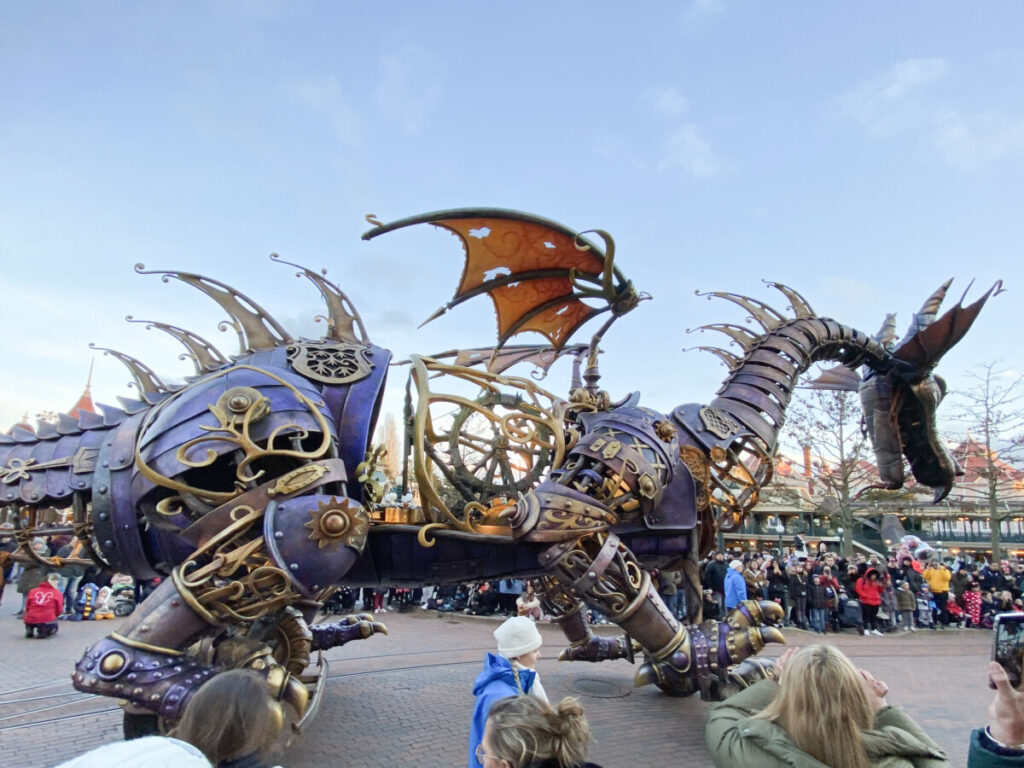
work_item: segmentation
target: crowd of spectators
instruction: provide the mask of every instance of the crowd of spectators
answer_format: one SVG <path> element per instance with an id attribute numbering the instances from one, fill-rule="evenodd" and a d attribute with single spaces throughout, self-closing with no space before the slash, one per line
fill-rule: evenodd
<path id="1" fill-rule="evenodd" d="M 820 634 L 850 629 L 866 635 L 880 635 L 891 632 L 954 627 L 991 629 L 995 615 L 1005 612 L 1024 612 L 1024 562 L 1014 558 L 994 564 L 957 558 L 940 559 L 932 549 L 903 543 L 887 556 L 857 554 L 845 557 L 822 546 L 811 551 L 798 540 L 786 551 L 712 551 L 700 566 L 706 618 L 722 618 L 742 599 L 773 600 L 785 609 L 784 624 Z"/>

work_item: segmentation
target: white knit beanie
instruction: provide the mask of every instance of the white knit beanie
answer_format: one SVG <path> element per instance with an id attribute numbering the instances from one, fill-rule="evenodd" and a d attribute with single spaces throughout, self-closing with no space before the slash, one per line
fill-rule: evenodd
<path id="1" fill-rule="evenodd" d="M 740 571 L 744 570 L 744 564 L 739 560 L 733 560 L 729 563 L 729 567 L 735 570 Z"/>
<path id="2" fill-rule="evenodd" d="M 497 641 L 498 652 L 509 660 L 539 649 L 542 644 L 542 638 L 533 620 L 525 616 L 516 616 L 508 619 L 499 626 L 493 633 Z"/>

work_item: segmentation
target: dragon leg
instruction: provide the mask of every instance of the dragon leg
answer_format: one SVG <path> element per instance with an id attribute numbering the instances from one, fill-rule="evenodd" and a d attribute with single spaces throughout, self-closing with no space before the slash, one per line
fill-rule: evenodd
<path id="1" fill-rule="evenodd" d="M 561 651 L 558 661 L 586 661 L 597 662 L 611 659 L 626 658 L 633 662 L 634 643 L 626 636 L 613 638 L 594 635 L 584 616 L 584 603 L 566 592 L 561 586 L 557 577 L 546 576 L 534 581 L 544 612 L 558 624 L 570 645 Z"/>
<path id="2" fill-rule="evenodd" d="M 777 604 L 749 601 L 734 611 L 725 622 L 708 621 L 700 625 L 684 626 L 672 616 L 653 586 L 649 575 L 615 533 L 599 532 L 554 545 L 542 554 L 541 559 L 551 570 L 554 578 L 570 596 L 579 598 L 620 627 L 643 648 L 646 660 L 635 676 L 636 685 L 655 684 L 672 695 L 689 695 L 699 690 L 705 698 L 715 696 L 719 685 L 725 682 L 728 668 L 759 652 L 766 642 L 785 642 L 782 633 L 770 624 L 782 617 Z M 570 645 L 566 658 L 588 658 L 587 651 L 576 651 Z M 579 637 L 577 648 L 588 648 L 590 641 Z"/>

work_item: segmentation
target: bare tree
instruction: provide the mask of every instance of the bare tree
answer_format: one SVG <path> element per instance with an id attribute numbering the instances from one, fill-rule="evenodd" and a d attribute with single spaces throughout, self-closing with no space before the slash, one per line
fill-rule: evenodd
<path id="1" fill-rule="evenodd" d="M 869 440 L 861 428 L 861 408 L 856 394 L 845 391 L 812 389 L 799 391 L 800 395 L 789 405 L 783 438 L 809 451 L 812 458 L 810 473 L 812 482 L 825 491 L 829 514 L 849 532 L 843 539 L 843 555 L 848 556 L 852 552 L 854 519 L 853 513 L 857 490 L 877 481 Z"/>
<path id="2" fill-rule="evenodd" d="M 952 420 L 967 427 L 967 437 L 953 452 L 955 458 L 964 466 L 967 474 L 957 488 L 964 504 L 976 504 L 988 511 L 993 563 L 1001 559 L 1000 528 L 1002 521 L 1020 512 L 1021 489 L 1024 473 L 1013 464 L 1020 462 L 1024 453 L 1024 412 L 1021 408 L 1024 377 L 1003 367 L 999 359 L 981 365 L 965 374 L 974 384 L 968 389 L 952 393 L 956 404 Z M 1012 512 L 1007 503 L 1010 499 L 1018 502 L 1018 508 Z"/>
<path id="3" fill-rule="evenodd" d="M 384 418 L 383 425 L 383 438 L 382 442 L 385 448 L 385 454 L 383 458 L 385 471 L 389 479 L 394 483 L 401 479 L 402 446 L 397 431 L 396 420 L 393 414 L 387 413 Z"/>

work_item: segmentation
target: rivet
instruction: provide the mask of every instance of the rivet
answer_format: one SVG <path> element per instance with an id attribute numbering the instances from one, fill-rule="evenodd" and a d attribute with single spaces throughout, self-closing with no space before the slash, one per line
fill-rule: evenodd
<path id="1" fill-rule="evenodd" d="M 140 632 L 146 632 L 150 631 L 150 626 L 147 624 L 142 624 L 140 627 Z"/>
<path id="2" fill-rule="evenodd" d="M 112 541 L 108 539 L 109 540 L 105 540 L 103 546 L 108 549 L 109 549 L 113 547 L 113 543 Z"/>
<path id="3" fill-rule="evenodd" d="M 299 569 L 299 565 L 296 563 L 292 563 L 288 566 L 292 571 L 296 571 Z"/>
<path id="4" fill-rule="evenodd" d="M 109 462 L 107 461 L 103 461 L 100 465 L 104 468 L 109 468 Z"/>
<path id="5" fill-rule="evenodd" d="M 150 696 L 150 700 L 154 702 L 159 701 L 160 697 L 158 694 L 153 694 Z"/>
<path id="6" fill-rule="evenodd" d="M 178 599 L 175 599 L 171 601 L 171 606 L 174 607 L 180 607 L 181 603 Z"/>
<path id="7" fill-rule="evenodd" d="M 107 493 L 107 486 L 103 485 L 104 486 L 99 486 L 97 489 L 98 493 L 103 494 Z"/>
<path id="8" fill-rule="evenodd" d="M 282 531 L 278 531 L 274 533 L 276 539 L 281 539 L 284 537 L 284 533 Z"/>
<path id="9" fill-rule="evenodd" d="M 128 523 L 126 523 L 121 527 L 125 530 L 130 530 L 132 526 Z"/>
<path id="10" fill-rule="evenodd" d="M 137 679 L 137 675 L 134 673 L 129 673 L 125 678 L 129 681 L 134 681 Z"/>
<path id="11" fill-rule="evenodd" d="M 117 460 L 119 463 L 123 463 L 126 459 L 125 457 L 121 456 L 120 458 L 119 456 Z"/>
<path id="12" fill-rule="evenodd" d="M 102 520 L 106 520 L 108 518 L 108 514 L 105 512 L 100 512 L 98 515 L 98 519 Z"/>

